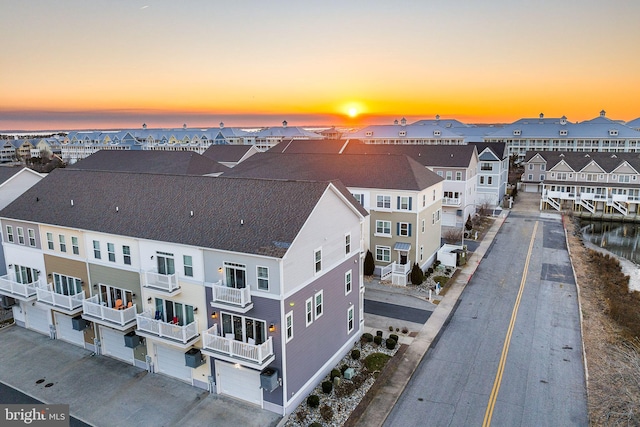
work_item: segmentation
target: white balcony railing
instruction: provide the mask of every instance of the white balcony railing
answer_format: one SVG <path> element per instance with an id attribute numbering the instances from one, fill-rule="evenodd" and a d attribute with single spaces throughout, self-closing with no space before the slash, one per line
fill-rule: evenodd
<path id="1" fill-rule="evenodd" d="M 241 288 L 235 288 L 224 286 L 221 281 L 215 283 L 207 284 L 212 290 L 212 303 L 217 304 L 222 304 L 239 307 L 241 308 L 246 307 L 252 303 L 250 291 L 249 287 Z"/>
<path id="2" fill-rule="evenodd" d="M 408 259 L 406 264 L 401 264 L 394 261 L 390 264 L 381 268 L 381 280 L 387 280 L 391 275 L 393 284 L 398 284 L 395 282 L 402 282 L 404 278 L 404 283 L 406 286 L 406 278 L 411 268 L 411 261 Z"/>
<path id="3" fill-rule="evenodd" d="M 154 312 L 149 310 L 136 315 L 137 326 L 138 332 L 146 332 L 158 338 L 164 338 L 180 342 L 186 344 L 198 336 L 198 330 L 197 321 L 195 320 L 191 323 L 182 326 L 175 324 L 162 321 L 164 320 L 154 318 Z"/>
<path id="4" fill-rule="evenodd" d="M 171 275 L 157 273 L 156 271 L 146 271 L 144 274 L 144 286 L 170 293 L 173 293 L 179 290 L 179 287 L 177 278 L 177 274 L 169 274 Z"/>
<path id="5" fill-rule="evenodd" d="M 461 204 L 461 199 L 459 198 L 452 198 L 444 197 L 442 200 L 442 205 L 451 206 L 460 206 Z"/>
<path id="6" fill-rule="evenodd" d="M 36 289 L 41 286 L 40 280 L 35 281 L 27 284 L 23 284 L 16 281 L 13 274 L 8 274 L 0 277 L 0 293 L 10 296 L 14 296 L 20 298 L 29 299 L 36 296 Z"/>
<path id="7" fill-rule="evenodd" d="M 62 309 L 69 311 L 73 311 L 82 308 L 85 297 L 85 292 L 83 291 L 74 295 L 65 295 L 56 293 L 49 284 L 45 287 L 40 287 L 36 289 L 37 295 L 37 301 Z"/>
<path id="8" fill-rule="evenodd" d="M 84 300 L 82 304 L 83 306 L 83 316 L 89 316 L 96 319 L 116 324 L 122 326 L 136 322 L 136 305 L 122 309 L 114 309 L 100 303 L 99 296 L 96 295 L 92 297 Z"/>
<path id="9" fill-rule="evenodd" d="M 249 361 L 259 365 L 263 364 L 274 356 L 272 337 L 270 337 L 263 343 L 259 344 L 252 344 L 236 340 L 232 337 L 227 338 L 219 335 L 217 326 L 214 326 L 203 333 L 203 349 L 207 350 L 233 358 Z"/>

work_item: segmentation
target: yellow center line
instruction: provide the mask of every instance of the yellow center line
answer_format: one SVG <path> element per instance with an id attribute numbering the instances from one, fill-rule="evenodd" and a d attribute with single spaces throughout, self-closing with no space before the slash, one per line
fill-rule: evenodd
<path id="1" fill-rule="evenodd" d="M 497 399 L 509 349 L 511 339 L 516 319 L 526 280 L 528 268 L 538 225 L 538 221 L 536 221 L 533 230 L 525 263 L 521 283 L 512 313 L 511 318 L 503 347 L 501 356 L 493 386 L 483 421 L 483 427 L 489 427 L 491 423 L 494 407 Z"/>

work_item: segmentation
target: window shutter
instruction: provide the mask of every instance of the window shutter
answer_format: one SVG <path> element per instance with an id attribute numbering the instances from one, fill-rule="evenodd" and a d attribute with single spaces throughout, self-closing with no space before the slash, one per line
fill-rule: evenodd
<path id="1" fill-rule="evenodd" d="M 400 209 L 400 205 L 401 201 L 400 201 L 401 199 L 399 195 L 397 198 L 397 209 Z"/>
<path id="2" fill-rule="evenodd" d="M 412 235 L 412 225 L 410 222 L 408 225 L 408 236 L 411 237 Z"/>
<path id="3" fill-rule="evenodd" d="M 399 236 L 400 234 L 400 224 L 398 221 L 397 226 L 396 234 Z"/>
<path id="4" fill-rule="evenodd" d="M 412 208 L 412 197 L 409 197 L 408 200 L 408 207 L 410 211 Z"/>

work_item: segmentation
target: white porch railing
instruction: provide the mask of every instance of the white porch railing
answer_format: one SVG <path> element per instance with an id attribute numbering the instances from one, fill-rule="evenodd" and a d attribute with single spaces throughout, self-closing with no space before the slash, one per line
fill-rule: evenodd
<path id="1" fill-rule="evenodd" d="M 406 278 L 411 268 L 411 261 L 409 259 L 406 264 L 402 264 L 395 262 L 395 261 L 381 269 L 381 280 L 386 280 L 391 276 L 392 283 L 395 284 L 406 285 Z"/>
<path id="2" fill-rule="evenodd" d="M 579 201 L 580 205 L 582 206 L 590 212 L 593 213 L 595 213 L 595 205 L 588 200 L 580 198 Z"/>
<path id="3" fill-rule="evenodd" d="M 272 338 L 270 336 L 263 344 L 251 344 L 218 335 L 218 326 L 214 326 L 203 333 L 203 349 L 226 355 L 227 356 L 242 359 L 261 364 L 274 354 Z"/>
<path id="4" fill-rule="evenodd" d="M 104 321 L 112 322 L 121 326 L 125 326 L 125 325 L 136 321 L 136 305 L 120 310 L 108 307 L 100 303 L 98 294 L 83 301 L 83 315 L 91 316 Z"/>
<path id="5" fill-rule="evenodd" d="M 460 206 L 461 204 L 461 199 L 459 198 L 450 198 L 444 197 L 442 200 L 442 205 L 453 206 Z"/>
<path id="6" fill-rule="evenodd" d="M 168 275 L 158 273 L 155 271 L 146 271 L 144 274 L 144 286 L 153 288 L 161 290 L 170 293 L 179 290 L 179 287 L 176 273 Z"/>
<path id="7" fill-rule="evenodd" d="M 240 307 L 245 307 L 251 303 L 251 296 L 249 287 L 241 288 L 235 288 L 224 286 L 219 280 L 219 282 L 208 284 L 212 290 L 212 302 L 227 304 Z"/>
<path id="8" fill-rule="evenodd" d="M 53 306 L 71 311 L 82 307 L 85 296 L 85 292 L 83 291 L 74 295 L 65 295 L 54 292 L 49 284 L 45 287 L 40 287 L 36 289 L 37 295 L 37 301 L 40 302 L 46 303 Z"/>
<path id="9" fill-rule="evenodd" d="M 560 203 L 548 195 L 544 195 L 542 198 L 542 202 L 546 202 L 555 209 L 559 211 L 561 210 L 561 208 Z"/>
<path id="10" fill-rule="evenodd" d="M 611 206 L 612 206 L 617 210 L 624 215 L 626 215 L 628 214 L 628 210 L 625 204 L 615 200 L 613 200 Z"/>
<path id="11" fill-rule="evenodd" d="M 41 286 L 40 280 L 38 280 L 28 284 L 23 284 L 16 281 L 13 274 L 8 274 L 0 277 L 0 292 L 7 293 L 11 294 L 7 296 L 16 296 L 26 298 L 36 297 L 36 289 Z"/>
<path id="12" fill-rule="evenodd" d="M 163 320 L 155 319 L 153 311 L 149 310 L 136 315 L 137 327 L 139 331 L 147 332 L 161 338 L 167 338 L 172 340 L 176 340 L 185 344 L 189 341 L 198 336 L 198 329 L 196 320 L 193 322 L 183 326 L 171 323 L 164 322 Z"/>

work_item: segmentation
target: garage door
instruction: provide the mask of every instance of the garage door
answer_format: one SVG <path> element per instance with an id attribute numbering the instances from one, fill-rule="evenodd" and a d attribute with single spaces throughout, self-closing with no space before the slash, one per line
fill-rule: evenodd
<path id="1" fill-rule="evenodd" d="M 133 349 L 125 346 L 124 342 L 124 333 L 119 331 L 114 330 L 101 325 L 100 330 L 101 344 L 102 354 L 111 357 L 133 364 L 134 362 L 134 358 Z"/>
<path id="2" fill-rule="evenodd" d="M 262 392 L 260 385 L 259 371 L 223 362 L 216 360 L 216 369 L 217 389 L 218 393 L 230 396 L 261 406 L 262 404 Z"/>
<path id="3" fill-rule="evenodd" d="M 49 335 L 50 333 L 50 310 L 46 309 L 41 309 L 35 306 L 28 304 L 24 305 L 25 310 L 26 324 L 25 322 L 27 328 Z"/>
<path id="4" fill-rule="evenodd" d="M 156 344 L 155 346 L 156 358 L 156 371 L 163 374 L 191 383 L 191 368 L 187 367 L 185 363 L 185 350 L 176 349 Z"/>
<path id="5" fill-rule="evenodd" d="M 442 217 L 442 224 L 440 225 L 453 227 L 457 225 L 458 218 L 455 213 L 455 212 L 451 213 L 447 213 L 443 212 Z"/>
<path id="6" fill-rule="evenodd" d="M 62 313 L 54 312 L 55 319 L 56 325 L 56 337 L 65 341 L 84 347 L 84 332 L 80 331 L 74 330 L 72 326 L 72 318 Z"/>

